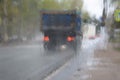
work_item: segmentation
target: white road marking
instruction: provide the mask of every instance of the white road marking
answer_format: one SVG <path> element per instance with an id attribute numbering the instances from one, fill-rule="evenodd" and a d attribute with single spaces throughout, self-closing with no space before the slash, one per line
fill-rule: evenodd
<path id="1" fill-rule="evenodd" d="M 55 71 L 50 75 L 43 80 L 52 80 L 53 77 L 58 74 L 63 70 L 66 68 L 64 67 L 67 67 L 70 63 L 71 62 L 67 62 L 57 70 Z"/>

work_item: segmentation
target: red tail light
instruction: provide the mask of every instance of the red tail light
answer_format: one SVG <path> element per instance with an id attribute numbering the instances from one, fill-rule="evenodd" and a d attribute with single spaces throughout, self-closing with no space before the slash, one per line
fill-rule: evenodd
<path id="1" fill-rule="evenodd" d="M 45 36 L 44 39 L 44 41 L 49 41 L 49 37 L 47 36 Z"/>
<path id="2" fill-rule="evenodd" d="M 76 38 L 68 36 L 67 38 L 67 42 L 68 40 L 69 42 L 74 40 Z"/>

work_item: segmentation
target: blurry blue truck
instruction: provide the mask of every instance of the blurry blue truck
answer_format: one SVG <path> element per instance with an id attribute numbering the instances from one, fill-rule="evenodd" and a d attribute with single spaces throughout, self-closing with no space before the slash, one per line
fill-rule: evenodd
<path id="1" fill-rule="evenodd" d="M 64 11 L 60 10 L 62 11 L 50 10 L 41 10 L 40 13 L 40 25 L 41 23 L 40 29 L 44 35 L 44 46 L 45 50 L 50 50 L 55 49 L 63 45 L 65 45 L 70 48 L 74 50 L 76 50 L 78 45 L 82 45 L 80 44 L 81 42 L 82 33 L 81 28 L 81 21 L 80 14 L 76 13 L 78 12 L 74 10 Z"/>

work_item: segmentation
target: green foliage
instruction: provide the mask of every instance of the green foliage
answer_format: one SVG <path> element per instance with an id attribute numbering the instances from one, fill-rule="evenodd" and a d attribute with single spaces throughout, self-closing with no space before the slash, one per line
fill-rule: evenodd
<path id="1" fill-rule="evenodd" d="M 45 1 L 41 1 L 41 9 L 59 9 L 60 7 L 60 5 L 55 1 L 57 0 L 43 0 Z"/>
<path id="2" fill-rule="evenodd" d="M 0 0 L 0 24 L 2 24 L 2 22 L 6 19 L 7 19 L 6 26 L 5 24 L 3 30 L 0 31 L 2 31 L 6 33 L 4 34 L 15 35 L 13 34 L 18 35 L 24 34 L 26 35 L 30 35 L 30 33 L 29 31 L 28 33 L 28 28 L 30 32 L 31 31 L 33 31 L 37 23 L 39 28 L 39 20 L 38 22 L 39 14 L 39 10 L 42 9 L 48 9 L 61 10 L 78 9 L 80 10 L 82 6 L 82 0 Z M 7 14 L 6 16 L 5 11 L 6 9 Z M 4 31 L 5 28 L 7 30 L 5 31 Z M 6 8 L 5 6 L 6 4 Z M 31 33 L 32 35 L 32 32 Z"/>
<path id="3" fill-rule="evenodd" d="M 39 5 L 41 9 L 45 9 L 50 10 L 48 9 L 61 10 L 62 9 L 63 10 L 76 9 L 76 8 L 81 9 L 82 5 L 82 1 L 80 0 L 41 0 L 39 3 Z M 79 4 L 78 5 L 78 3 L 79 3 Z"/>
<path id="4" fill-rule="evenodd" d="M 90 20 L 90 16 L 88 12 L 87 11 L 83 11 L 82 14 L 82 18 L 84 22 L 88 22 Z"/>

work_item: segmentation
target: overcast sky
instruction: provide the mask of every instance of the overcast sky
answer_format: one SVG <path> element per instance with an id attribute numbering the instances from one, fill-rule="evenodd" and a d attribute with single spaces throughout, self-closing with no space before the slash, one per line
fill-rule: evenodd
<path id="1" fill-rule="evenodd" d="M 84 2 L 83 10 L 84 9 L 86 9 L 92 17 L 93 16 L 95 15 L 98 19 L 102 14 L 103 6 L 102 1 L 104 0 L 83 0 Z"/>

